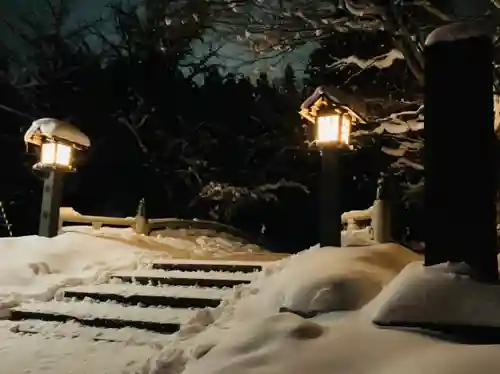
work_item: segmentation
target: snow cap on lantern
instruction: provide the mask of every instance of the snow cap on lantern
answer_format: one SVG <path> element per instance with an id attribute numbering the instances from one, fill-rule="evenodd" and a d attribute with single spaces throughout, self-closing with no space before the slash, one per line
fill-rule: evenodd
<path id="1" fill-rule="evenodd" d="M 66 122 L 60 120 L 49 118 L 35 120 L 26 132 L 24 138 L 25 143 L 33 144 L 41 148 L 40 161 L 34 165 L 34 169 L 51 169 L 55 168 L 70 171 L 72 170 L 73 156 L 73 149 L 85 149 L 91 146 L 89 138 L 76 127 Z"/>
<path id="2" fill-rule="evenodd" d="M 305 100 L 301 106 L 300 115 L 315 125 L 309 139 L 318 145 L 323 146 L 333 145 L 338 146 L 348 146 L 351 128 L 354 123 L 365 123 L 366 121 L 360 113 L 361 112 L 351 97 L 344 92 L 332 86 L 319 86 L 312 95 Z"/>

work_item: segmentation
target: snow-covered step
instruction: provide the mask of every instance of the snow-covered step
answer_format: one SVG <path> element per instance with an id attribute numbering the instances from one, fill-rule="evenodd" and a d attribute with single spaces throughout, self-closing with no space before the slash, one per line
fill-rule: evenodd
<path id="1" fill-rule="evenodd" d="M 238 285 L 251 283 L 252 280 L 255 279 L 255 274 L 251 273 L 236 272 L 204 271 L 181 271 L 177 270 L 169 271 L 149 269 L 134 271 L 121 271 L 113 273 L 110 277 L 119 279 L 125 282 L 137 283 L 147 285 L 165 285 L 186 286 L 209 287 L 216 287 L 220 288 L 229 287 L 234 287 Z"/>
<path id="2" fill-rule="evenodd" d="M 188 309 L 158 308 L 146 308 L 135 306 L 124 306 L 112 303 L 100 303 L 84 301 L 80 302 L 71 302 L 49 301 L 47 302 L 28 302 L 10 310 L 10 320 L 23 320 L 34 319 L 48 321 L 57 321 L 61 322 L 76 321 L 83 325 L 96 327 L 113 328 L 118 329 L 126 327 L 130 327 L 164 333 L 173 333 L 178 331 L 180 324 L 185 323 L 195 315 L 196 311 Z"/>
<path id="3" fill-rule="evenodd" d="M 101 284 L 97 285 L 78 286 L 65 289 L 63 295 L 68 298 L 84 299 L 88 298 L 101 301 L 115 301 L 124 304 L 130 304 L 134 305 L 141 304 L 149 306 L 165 306 L 175 308 L 196 308 L 217 307 L 223 299 L 230 297 L 233 291 L 230 289 L 224 289 L 170 286 L 149 286 L 129 284 Z"/>
<path id="4" fill-rule="evenodd" d="M 106 342 L 75 338 L 48 338 L 40 334 L 30 335 L 16 333 L 6 329 L 0 329 L 0 373 L 5 374 L 53 374 L 57 373 L 64 374 L 87 374 L 91 373 L 100 374 L 113 374 L 136 373 L 142 372 L 145 362 L 158 352 L 158 348 L 147 345 L 130 345 L 118 342 Z"/>
<path id="5" fill-rule="evenodd" d="M 239 272 L 250 273 L 260 271 L 271 262 L 263 261 L 258 262 L 246 261 L 228 261 L 220 260 L 221 261 L 212 260 L 171 259 L 173 260 L 166 260 L 155 262 L 153 264 L 153 269 L 189 271 L 203 271 L 210 272 L 214 271 L 233 272 Z"/>
<path id="6" fill-rule="evenodd" d="M 38 334 L 48 338 L 77 338 L 96 341 L 118 342 L 122 342 L 128 345 L 148 345 L 156 347 L 164 346 L 172 341 L 172 336 L 128 327 L 117 329 L 95 327 L 83 325 L 75 321 L 63 322 L 35 320 L 31 320 L 13 321 L 5 320 L 0 322 L 0 328 L 21 334 Z"/>

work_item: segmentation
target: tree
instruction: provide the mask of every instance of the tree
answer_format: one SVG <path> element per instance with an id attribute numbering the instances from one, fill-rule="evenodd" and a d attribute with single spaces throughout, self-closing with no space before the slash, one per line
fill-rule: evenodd
<path id="1" fill-rule="evenodd" d="M 364 116 L 375 117 L 385 117 L 392 113 L 408 109 L 410 103 L 422 103 L 423 92 L 417 81 L 411 73 L 400 52 L 394 49 L 391 43 L 391 37 L 385 32 L 378 31 L 369 33 L 357 30 L 342 33 L 342 37 L 335 35 L 322 41 L 317 49 L 311 53 L 306 73 L 307 74 L 306 85 L 310 87 L 315 87 L 327 83 L 362 99 L 367 110 Z M 379 56 L 376 60 L 371 56 Z"/>

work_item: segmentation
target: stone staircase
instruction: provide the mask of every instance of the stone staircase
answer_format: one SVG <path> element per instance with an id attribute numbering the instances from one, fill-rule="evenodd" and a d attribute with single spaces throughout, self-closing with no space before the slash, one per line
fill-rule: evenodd
<path id="1" fill-rule="evenodd" d="M 230 297 L 235 286 L 250 283 L 265 266 L 266 262 L 173 260 L 153 263 L 151 270 L 120 271 L 111 275 L 108 283 L 64 288 L 56 299 L 46 302 L 28 302 L 11 309 L 8 319 L 12 321 L 24 321 L 16 325 L 17 332 L 32 334 L 42 329 L 41 327 L 33 328 L 34 324 L 52 326 L 55 322 L 76 322 L 83 327 L 106 329 L 134 328 L 162 334 L 172 334 L 179 330 L 181 324 L 192 318 L 200 309 L 217 307 L 225 299 Z"/>

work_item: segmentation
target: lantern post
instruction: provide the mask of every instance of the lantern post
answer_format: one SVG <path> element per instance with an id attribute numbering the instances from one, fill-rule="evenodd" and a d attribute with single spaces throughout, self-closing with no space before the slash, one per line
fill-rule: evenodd
<path id="1" fill-rule="evenodd" d="M 69 123 L 49 118 L 43 118 L 33 122 L 31 126 L 26 133 L 24 139 L 26 143 L 30 143 L 40 147 L 40 160 L 32 168 L 43 172 L 45 177 L 43 189 L 42 202 L 39 225 L 39 235 L 46 237 L 53 237 L 57 235 L 59 230 L 59 219 L 63 190 L 63 180 L 66 173 L 75 171 L 74 165 L 74 154 L 75 150 L 88 148 L 90 144 L 88 137 L 75 127 Z"/>
<path id="2" fill-rule="evenodd" d="M 352 126 L 354 122 L 361 121 L 361 117 L 348 106 L 340 101 L 338 89 L 320 86 L 302 105 L 300 114 L 314 125 L 312 133 L 312 142 L 319 150 L 321 154 L 320 202 L 319 210 L 320 214 L 319 241 L 321 247 L 341 247 L 342 220 L 342 155 L 351 148 L 349 144 Z"/>
<path id="3" fill-rule="evenodd" d="M 352 119 L 348 114 L 338 110 L 326 110 L 320 112 L 316 120 L 316 143 L 320 149 L 322 161 L 320 187 L 320 246 L 323 247 L 329 246 L 340 247 L 342 226 L 341 218 L 342 212 L 342 166 L 341 161 L 342 153 L 349 148 L 349 138 Z"/>

